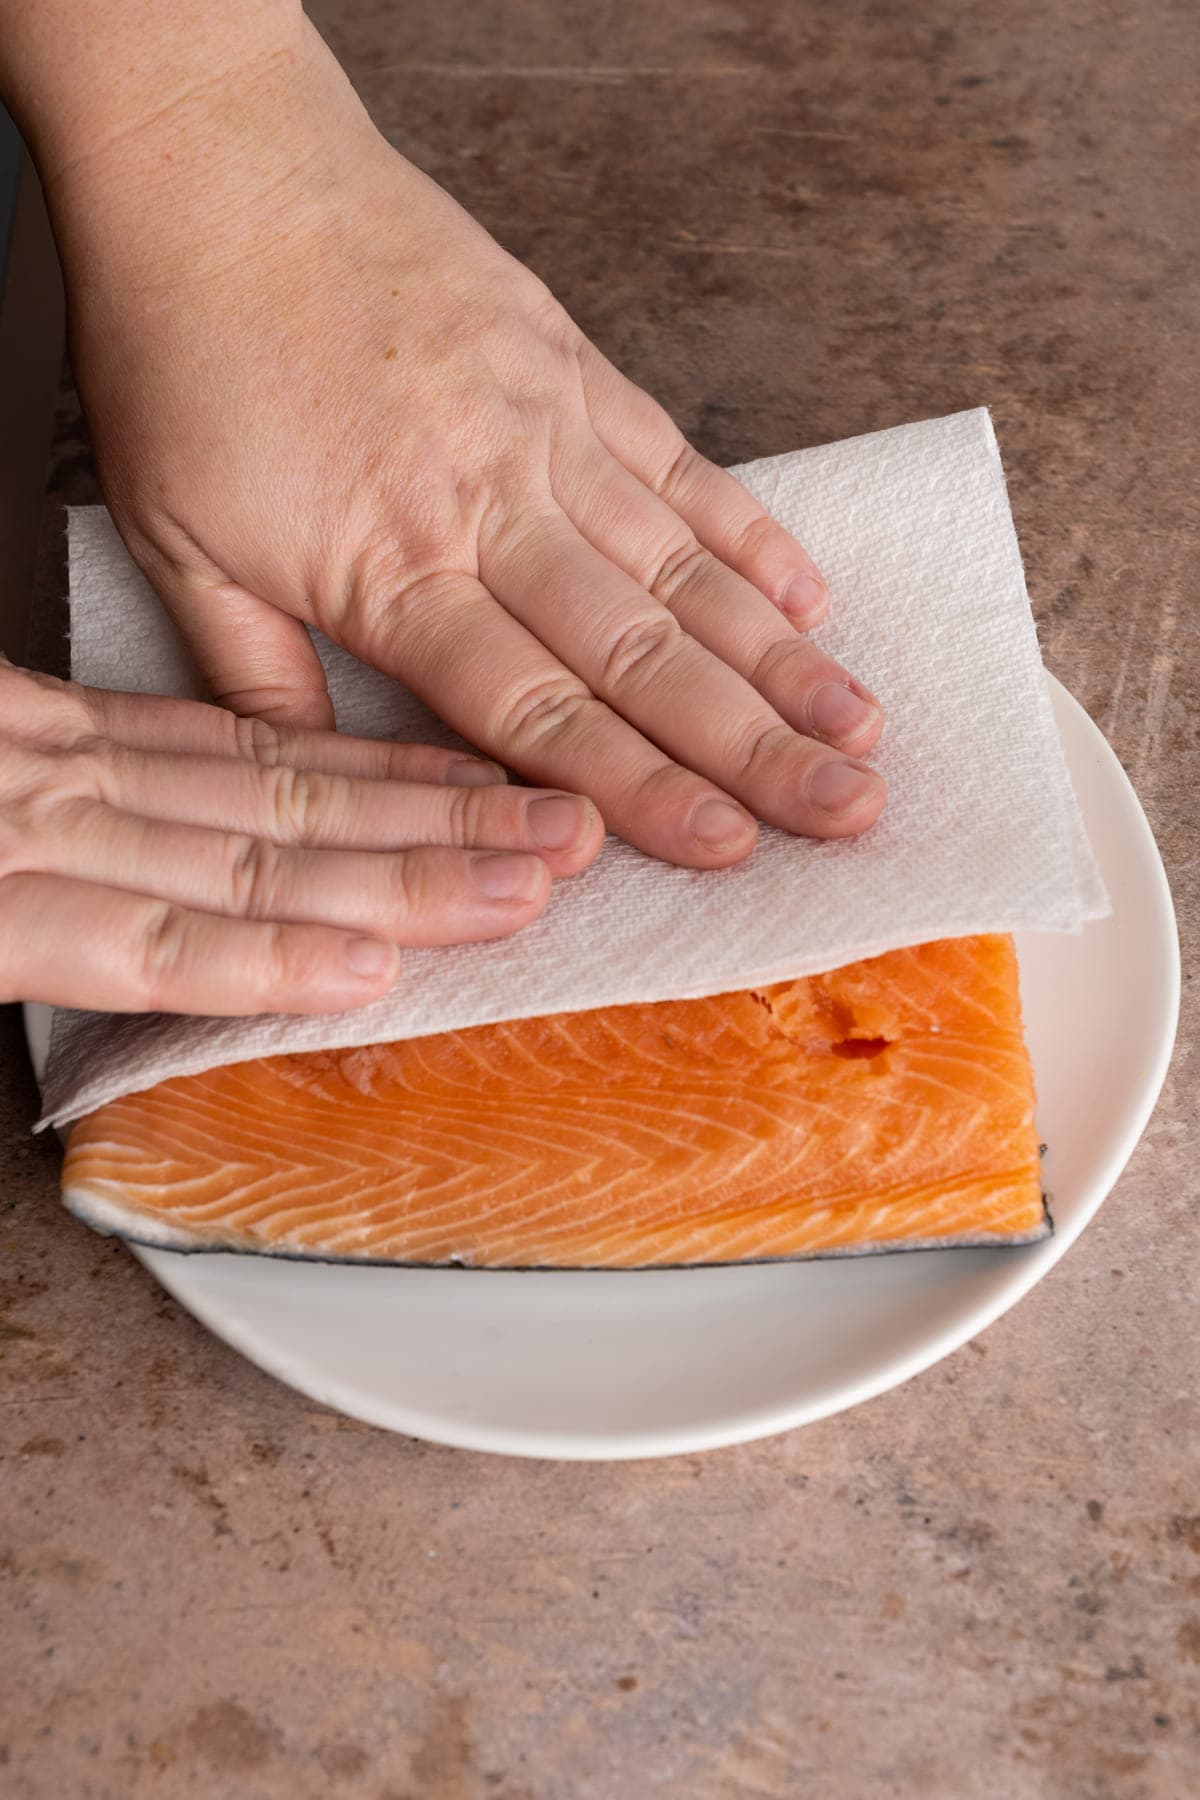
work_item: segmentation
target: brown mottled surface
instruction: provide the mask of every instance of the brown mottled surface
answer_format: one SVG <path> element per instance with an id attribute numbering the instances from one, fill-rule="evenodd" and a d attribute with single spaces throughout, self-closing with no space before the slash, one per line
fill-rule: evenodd
<path id="1" fill-rule="evenodd" d="M 1179 1800 L 1200 1790 L 1200 1548 L 1194 1010 L 1188 996 L 1173 1077 L 1148 1134 L 1109 1205 L 1060 1268 L 981 1342 L 860 1411 L 772 1442 L 696 1460 L 595 1468 L 502 1462 L 413 1444 L 334 1418 L 247 1366 L 182 1315 L 127 1255 L 57 1212 L 53 1146 L 27 1137 L 35 1102 L 14 1015 L 3 1016 L 0 1223 L 0 1791 L 14 1800 L 154 1796 L 393 1800 L 792 1800 Z M 1196 20 L 1190 4 L 992 0 L 930 8 L 872 0 L 705 4 L 325 0 L 315 11 L 386 131 L 544 274 L 602 345 L 665 400 L 708 453 L 727 461 L 988 401 L 994 408 L 1049 663 L 1100 721 L 1137 783 L 1170 867 L 1191 971 L 1197 891 L 1197 397 Z M 90 477 L 68 396 L 61 418 L 55 490 L 90 498 Z"/>

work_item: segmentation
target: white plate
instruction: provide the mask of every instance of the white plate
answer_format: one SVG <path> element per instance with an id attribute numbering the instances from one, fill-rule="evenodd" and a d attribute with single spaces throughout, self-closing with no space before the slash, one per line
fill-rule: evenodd
<path id="1" fill-rule="evenodd" d="M 1053 681 L 1054 707 L 1074 782 L 1113 903 L 1113 916 L 1075 937 L 1029 933 L 1018 939 L 1027 1034 L 1034 1061 L 1055 1236 L 1021 1249 L 910 1253 L 839 1262 L 622 1273 L 430 1271 L 309 1264 L 221 1254 L 187 1256 L 139 1247 L 133 1252 L 180 1304 L 251 1361 L 315 1399 L 378 1426 L 459 1447 L 544 1457 L 599 1460 L 694 1452 L 769 1435 L 840 1411 L 895 1386 L 950 1353 L 1014 1305 L 1071 1246 L 1116 1181 L 1148 1120 L 1163 1080 L 1174 1040 L 1179 996 L 1179 951 L 1170 893 L 1145 816 L 1116 757 L 1083 710 Z M 30 1006 L 26 1025 L 36 1066 L 44 1061 L 49 1012 Z"/>

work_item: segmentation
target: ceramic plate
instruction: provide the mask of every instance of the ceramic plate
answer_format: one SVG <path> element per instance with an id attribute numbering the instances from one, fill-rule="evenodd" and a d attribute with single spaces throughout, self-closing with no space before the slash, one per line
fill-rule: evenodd
<path id="1" fill-rule="evenodd" d="M 138 1247 L 132 1251 L 179 1302 L 234 1349 L 310 1397 L 381 1427 L 455 1446 L 543 1457 L 606 1460 L 699 1451 L 769 1435 L 836 1413 L 895 1386 L 948 1354 L 1012 1307 L 1070 1247 L 1108 1194 L 1144 1129 L 1162 1084 L 1174 1039 L 1179 995 L 1179 953 L 1170 893 L 1148 824 L 1119 762 L 1085 712 L 1053 681 L 1054 708 L 1077 793 L 1113 902 L 1113 915 L 1077 937 L 1032 933 L 1017 938 L 1027 1033 L 1034 1061 L 1055 1235 L 1038 1245 L 1015 1249 L 909 1253 L 839 1262 L 620 1273 L 412 1270 L 309 1264 L 222 1254 L 188 1256 Z M 49 1014 L 30 1006 L 26 1023 L 35 1064 L 45 1056 Z"/>

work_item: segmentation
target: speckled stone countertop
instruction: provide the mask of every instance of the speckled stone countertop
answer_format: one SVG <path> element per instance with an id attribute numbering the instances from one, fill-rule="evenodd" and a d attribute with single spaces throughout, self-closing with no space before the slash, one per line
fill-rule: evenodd
<path id="1" fill-rule="evenodd" d="M 1200 1542 L 1194 1008 L 1187 986 L 1181 1040 L 1164 1099 L 1120 1186 L 1078 1246 L 1012 1315 L 928 1374 L 851 1414 L 747 1449 L 636 1466 L 559 1466 L 474 1457 L 394 1438 L 326 1413 L 245 1364 L 181 1313 L 128 1256 L 57 1211 L 55 1145 L 28 1135 L 36 1101 L 15 1013 L 0 1014 L 0 1792 L 14 1800 L 121 1800 L 142 1795 L 395 1800 L 869 1800 L 1177 1800 L 1200 1791 Z M 384 130 L 553 284 L 583 326 L 719 460 L 732 461 L 982 403 L 993 406 L 1048 662 L 1104 729 L 1139 788 L 1173 880 L 1190 976 L 1197 893 L 1197 376 L 1197 20 L 1187 4 L 979 0 L 924 6 L 853 0 L 597 3 L 322 0 L 314 11 Z M 58 497 L 94 497 L 71 395 L 64 392 L 52 489 Z"/>

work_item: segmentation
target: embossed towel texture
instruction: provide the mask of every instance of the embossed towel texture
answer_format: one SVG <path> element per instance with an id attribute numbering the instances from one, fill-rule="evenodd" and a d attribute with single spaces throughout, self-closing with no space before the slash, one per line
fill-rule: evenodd
<path id="1" fill-rule="evenodd" d="M 886 736 L 873 760 L 889 782 L 889 804 L 880 822 L 859 840 L 817 844 L 766 828 L 752 856 L 736 869 L 703 873 L 667 867 L 610 838 L 593 868 L 559 885 L 544 917 L 504 942 L 408 952 L 397 988 L 365 1009 L 333 1016 L 232 1019 L 56 1013 L 45 1087 L 45 1123 L 76 1117 L 118 1094 L 222 1063 L 278 1052 L 385 1041 L 505 1019 L 618 1003 L 704 995 L 807 974 L 912 943 L 979 932 L 1030 928 L 1072 932 L 1107 911 L 1107 898 L 1085 835 L 1053 719 L 994 433 L 986 410 L 974 410 L 755 462 L 733 471 L 808 548 L 830 580 L 831 614 L 817 641 L 878 694 L 887 712 Z M 101 507 L 70 514 L 72 668 L 78 680 L 125 690 L 198 695 L 201 691 L 172 628 Z M 458 743 L 413 695 L 319 639 L 340 728 L 361 735 Z"/>

